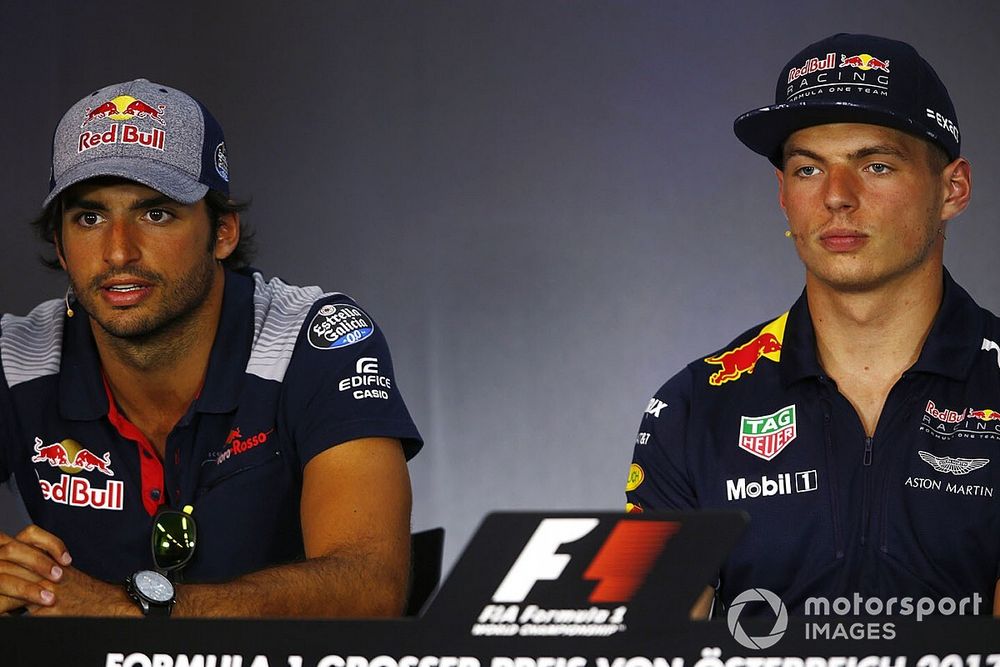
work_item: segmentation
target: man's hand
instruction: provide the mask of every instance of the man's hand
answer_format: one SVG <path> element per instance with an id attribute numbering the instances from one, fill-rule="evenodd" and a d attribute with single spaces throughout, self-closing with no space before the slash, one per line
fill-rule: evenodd
<path id="1" fill-rule="evenodd" d="M 122 586 L 108 583 L 95 579 L 72 567 L 65 567 L 58 585 L 54 589 L 54 600 L 50 605 L 28 605 L 28 612 L 34 616 L 142 616 L 141 612 L 136 604 L 129 600 Z"/>
<path id="2" fill-rule="evenodd" d="M 30 525 L 13 537 L 0 533 L 0 614 L 5 614 L 23 607 L 34 608 L 44 608 L 54 604 L 56 586 L 66 574 L 64 568 L 70 564 L 71 558 L 63 542 L 57 537 L 34 525 Z"/>

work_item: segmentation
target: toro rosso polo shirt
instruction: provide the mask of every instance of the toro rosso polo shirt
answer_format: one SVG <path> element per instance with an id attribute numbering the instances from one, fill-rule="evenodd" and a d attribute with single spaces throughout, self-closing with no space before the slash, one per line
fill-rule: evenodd
<path id="1" fill-rule="evenodd" d="M 62 301 L 44 302 L 25 317 L 4 316 L 0 322 L 0 357 L 3 377 L 0 383 L 0 480 L 12 476 L 33 522 L 64 540 L 78 568 L 105 581 L 121 581 L 136 569 L 152 567 L 151 542 L 152 518 L 159 508 L 192 505 L 199 532 L 194 557 L 185 570 L 186 581 L 216 581 L 304 557 L 299 512 L 302 471 L 312 457 L 338 443 L 370 436 L 400 438 L 408 459 L 421 448 L 421 440 L 397 388 L 386 341 L 367 312 L 343 294 L 325 294 L 317 287 L 296 288 L 258 274 L 227 272 L 220 320 L 202 390 L 168 436 L 162 461 L 140 431 L 121 413 L 107 389 L 87 317 L 66 318 Z M 372 488 L 373 502 L 377 502 L 378 488 Z"/>
<path id="2" fill-rule="evenodd" d="M 946 273 L 943 302 L 919 358 L 889 392 L 874 435 L 868 438 L 857 413 L 817 362 L 815 337 L 805 292 L 785 315 L 743 334 L 721 352 L 693 363 L 669 380 L 650 400 L 640 426 L 626 488 L 628 509 L 739 509 L 750 515 L 749 527 L 721 570 L 719 594 L 724 605 L 748 588 L 759 587 L 776 592 L 791 609 L 800 613 L 808 597 L 901 597 L 960 598 L 981 595 L 980 613 L 991 613 L 1000 560 L 1000 388 L 1000 321 L 973 301 Z"/>

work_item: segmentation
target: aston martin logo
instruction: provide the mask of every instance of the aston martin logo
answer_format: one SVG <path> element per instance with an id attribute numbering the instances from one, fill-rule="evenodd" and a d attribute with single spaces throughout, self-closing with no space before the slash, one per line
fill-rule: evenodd
<path id="1" fill-rule="evenodd" d="M 945 456 L 941 457 L 937 457 L 925 451 L 919 451 L 918 454 L 922 460 L 926 462 L 938 472 L 947 473 L 958 475 L 964 475 L 987 465 L 991 461 L 988 459 L 978 459 L 956 458 Z"/>

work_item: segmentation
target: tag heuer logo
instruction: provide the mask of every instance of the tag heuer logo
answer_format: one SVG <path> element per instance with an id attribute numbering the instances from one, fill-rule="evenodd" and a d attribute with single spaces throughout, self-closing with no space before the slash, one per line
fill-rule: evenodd
<path id="1" fill-rule="evenodd" d="M 760 458 L 769 461 L 778 455 L 796 436 L 796 427 L 795 404 L 783 408 L 773 414 L 756 417 L 741 416 L 740 448 Z"/>

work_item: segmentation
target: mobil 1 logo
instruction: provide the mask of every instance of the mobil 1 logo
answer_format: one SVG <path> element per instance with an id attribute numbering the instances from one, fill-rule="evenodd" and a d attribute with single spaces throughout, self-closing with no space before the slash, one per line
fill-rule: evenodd
<path id="1" fill-rule="evenodd" d="M 374 328 L 373 320 L 362 309 L 355 305 L 346 303 L 325 304 L 318 311 L 310 323 L 308 329 L 308 340 L 313 347 L 323 350 L 342 348 L 364 340 L 372 335 Z"/>

